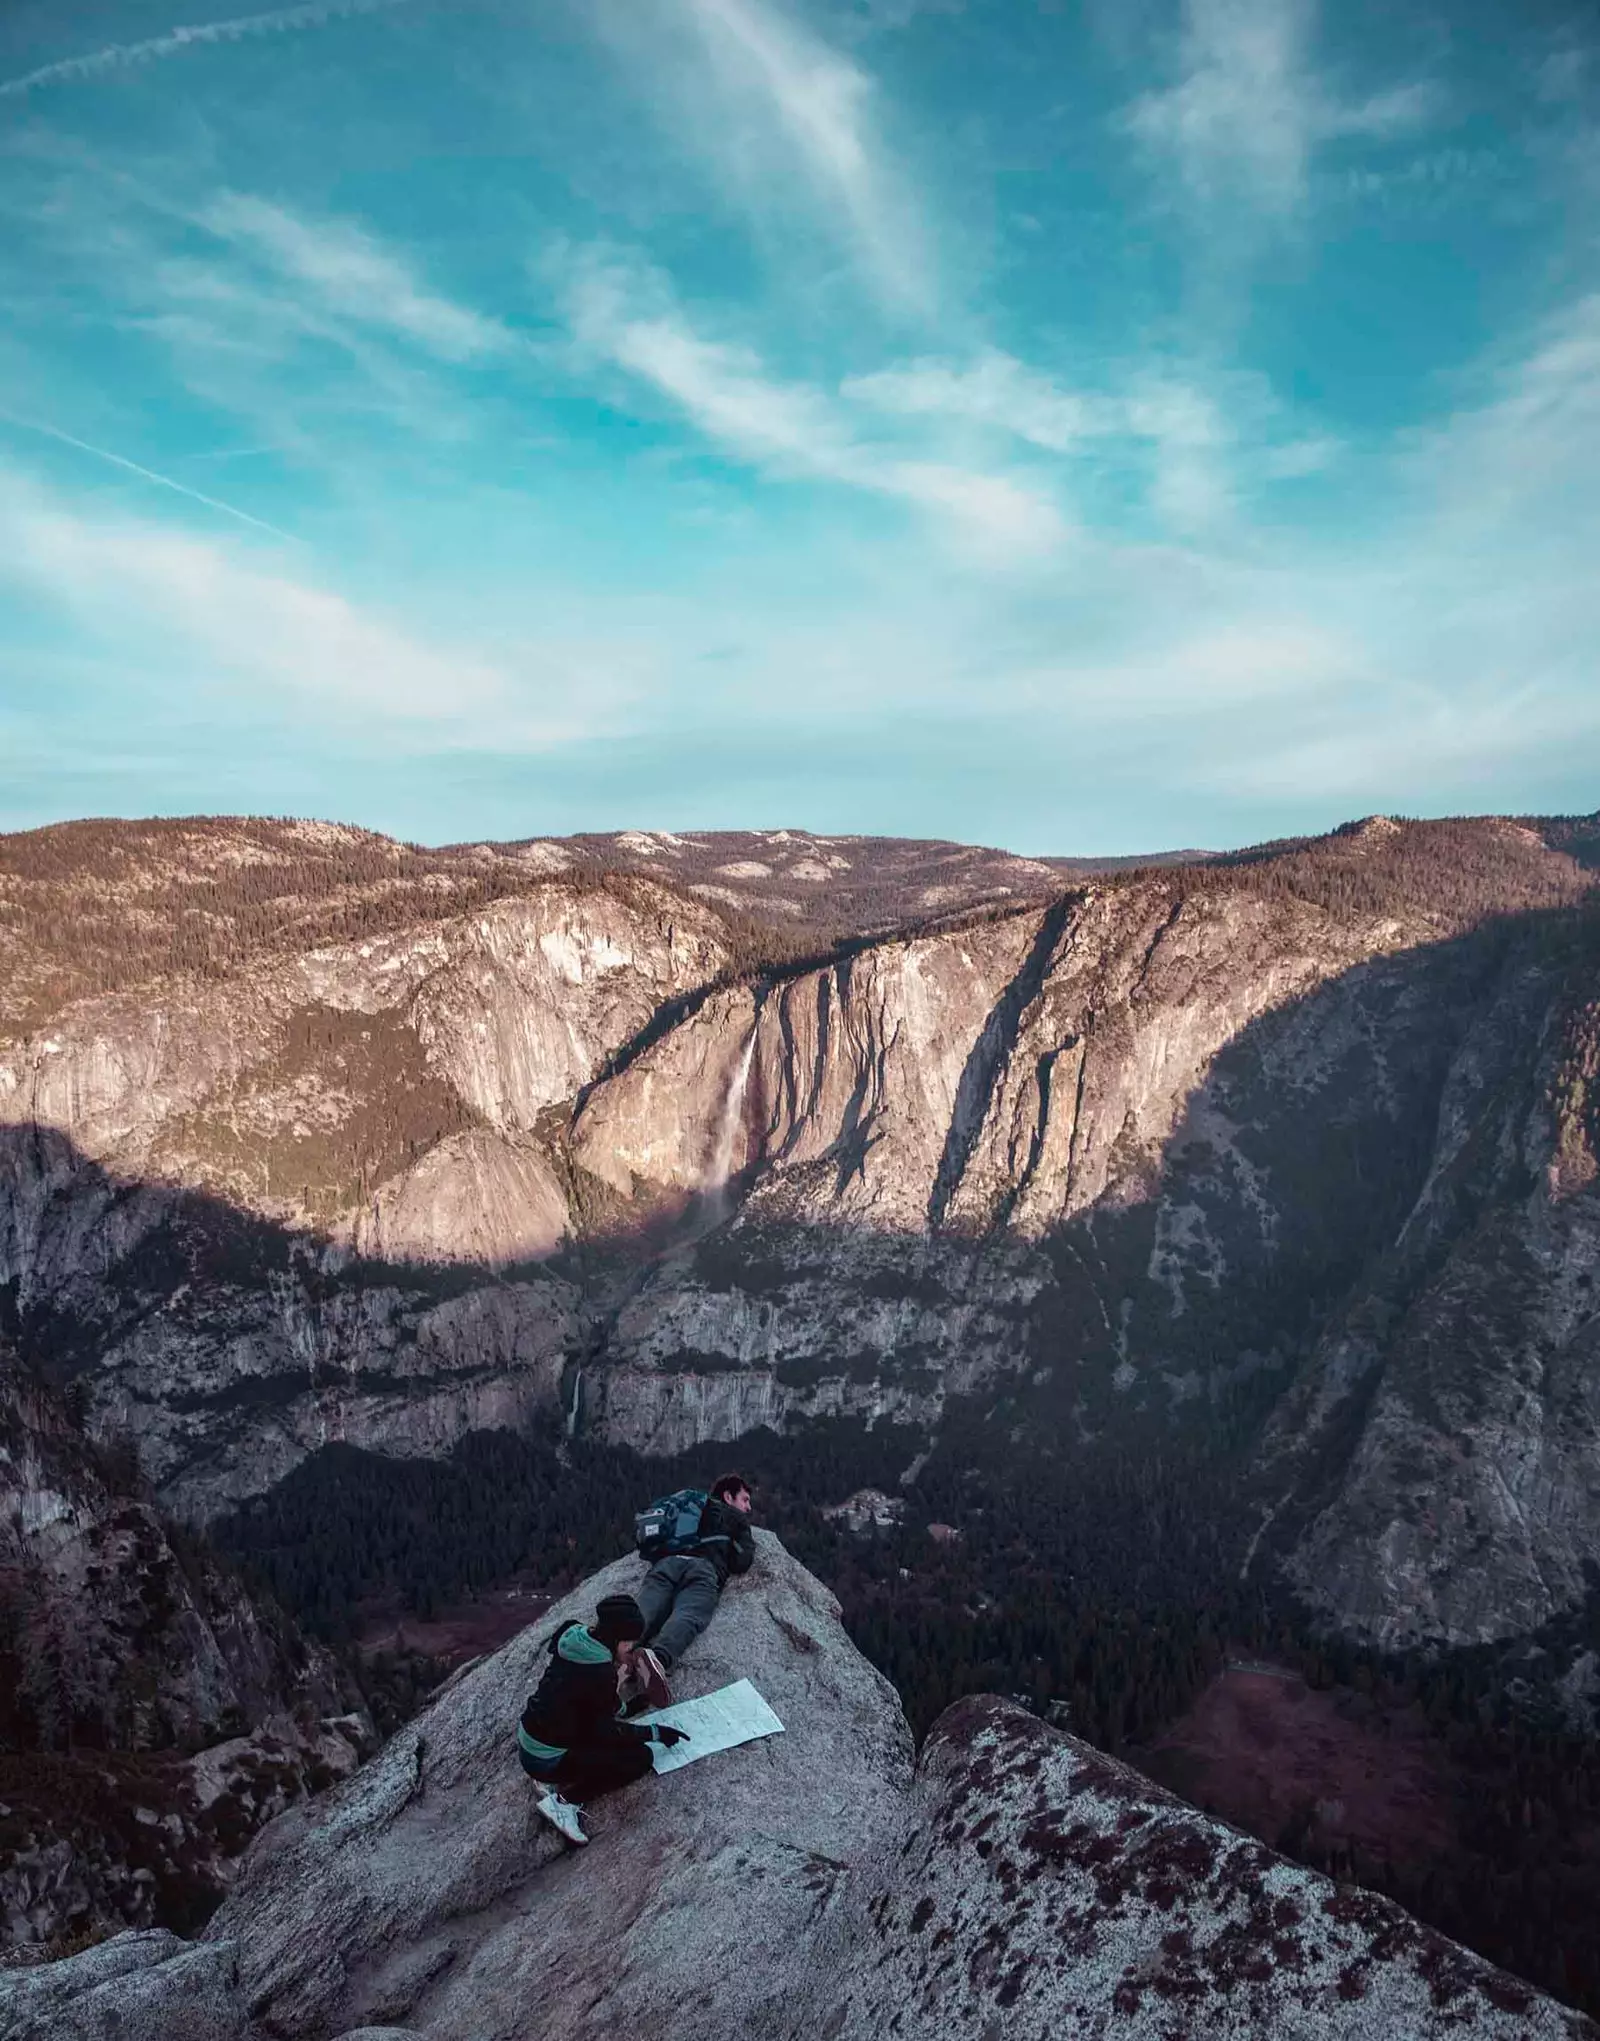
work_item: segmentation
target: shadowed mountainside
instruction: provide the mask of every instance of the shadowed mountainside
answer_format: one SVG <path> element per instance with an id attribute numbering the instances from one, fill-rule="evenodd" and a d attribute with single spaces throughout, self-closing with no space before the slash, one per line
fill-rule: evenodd
<path id="1" fill-rule="evenodd" d="M 1383 1640 L 1481 1641 L 1529 1630 L 1580 1601 L 1600 1522 L 1593 1467 L 1594 1064 L 1599 953 L 1584 867 L 1535 828 L 1506 823 L 1401 826 L 1377 819 L 1322 843 L 1086 885 L 1044 907 L 857 944 L 835 960 L 737 976 L 717 917 L 660 886 L 540 884 L 524 895 L 385 936 L 259 959 L 237 973 L 74 1003 L 0 1059 L 0 1272 L 17 1336 L 61 1379 L 76 1378 L 98 1433 L 131 1434 L 170 1503 L 203 1518 L 269 1486 L 329 1438 L 401 1453 L 439 1453 L 466 1432 L 552 1410 L 614 1442 L 657 1454 L 807 1419 L 859 1417 L 929 1432 L 963 1398 L 1069 1454 L 1197 1441 L 1245 1463 L 1259 1512 L 1251 1565 L 1281 1565 L 1337 1625 Z"/>
<path id="2" fill-rule="evenodd" d="M 1376 822 L 1315 845 L 1083 883 L 1029 908 L 925 926 L 743 974 L 727 918 L 657 881 L 520 877 L 520 890 L 423 920 L 401 899 L 388 933 L 274 935 L 239 960 L 62 1005 L 0 1057 L 0 1306 L 14 1335 L 103 1443 L 132 1439 L 168 1505 L 202 1520 L 236 1509 L 338 1444 L 430 1460 L 491 1427 L 567 1429 L 592 1448 L 674 1455 L 709 1442 L 843 1425 L 894 1447 L 870 1479 L 891 1484 L 922 1462 L 969 1538 L 1001 1497 L 1116 1481 L 1151 1510 L 1188 1468 L 1220 1570 L 1293 1587 L 1337 1628 L 1390 1645 L 1541 1637 L 1581 1603 L 1595 1552 L 1596 940 L 1582 827 Z"/>
<path id="3" fill-rule="evenodd" d="M 305 1640 L 275 1606 L 251 1594 L 214 1552 L 163 1517 L 127 1456 L 94 1448 L 74 1421 L 77 1399 L 56 1397 L 0 1342 L 0 1947 L 26 1944 L 99 1922 L 201 1924 L 215 1904 L 248 1837 L 292 1800 L 349 1772 L 374 1738 L 352 1683 L 326 1650 Z"/>

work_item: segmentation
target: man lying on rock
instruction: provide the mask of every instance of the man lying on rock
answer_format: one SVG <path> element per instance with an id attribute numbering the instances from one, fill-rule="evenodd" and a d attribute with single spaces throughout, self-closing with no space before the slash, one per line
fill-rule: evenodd
<path id="1" fill-rule="evenodd" d="M 667 1675 L 710 1622 L 729 1576 L 746 1574 L 754 1560 L 754 1543 L 750 1521 L 753 1500 L 748 1481 L 734 1472 L 718 1478 L 707 1493 L 687 1489 L 653 1504 L 635 1520 L 639 1551 L 651 1564 L 636 1594 L 645 1622 L 643 1645 L 632 1653 L 621 1688 L 625 1696 L 632 1690 L 650 1708 L 666 1707 L 673 1699 Z"/>
<path id="2" fill-rule="evenodd" d="M 686 1740 L 686 1732 L 665 1724 L 649 1726 L 621 1719 L 618 1682 L 645 1627 L 645 1616 L 632 1596 L 614 1595 L 602 1599 L 588 1626 L 569 1620 L 550 1641 L 550 1663 L 526 1705 L 517 1730 L 521 1766 L 537 1784 L 536 1810 L 573 1843 L 587 1843 L 580 1802 L 630 1784 L 652 1770 L 651 1744 L 667 1746 Z"/>

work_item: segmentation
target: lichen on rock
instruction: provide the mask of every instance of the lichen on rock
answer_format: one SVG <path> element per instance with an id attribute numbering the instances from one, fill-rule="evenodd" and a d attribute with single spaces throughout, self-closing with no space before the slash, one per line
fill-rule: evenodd
<path id="1" fill-rule="evenodd" d="M 205 2041 L 391 2041 L 634 2041 L 673 2031 L 785 2041 L 992 2041 L 1009 2034 L 1126 2041 L 1349 2041 L 1479 2035 L 1499 2041 L 1593 2041 L 1593 2026 L 1418 1924 L 1391 1902 L 1298 1868 L 1006 1701 L 973 1696 L 940 1718 L 916 1766 L 897 1697 L 841 1630 L 836 1602 L 768 1533 L 758 1532 L 756 1569 L 728 1587 L 713 1625 L 678 1671 L 685 1697 L 749 1676 L 778 1712 L 784 1731 L 592 1804 L 589 1847 L 573 1852 L 535 1819 L 514 1751 L 513 1722 L 557 1623 L 638 1580 L 637 1559 L 610 1565 L 500 1652 L 467 1670 L 352 1780 L 266 1831 L 201 1945 L 127 1936 L 94 1955 L 0 1984 L 2 2041 L 44 2041 L 37 2009 L 49 2005 L 51 2041 L 101 2041 L 94 2006 L 108 1966 L 141 1967 L 141 2005 L 155 2006 L 166 1975 L 178 2006 L 198 1967 L 233 1995 Z M 120 2041 L 185 2041 L 155 2010 L 128 2021 Z"/>

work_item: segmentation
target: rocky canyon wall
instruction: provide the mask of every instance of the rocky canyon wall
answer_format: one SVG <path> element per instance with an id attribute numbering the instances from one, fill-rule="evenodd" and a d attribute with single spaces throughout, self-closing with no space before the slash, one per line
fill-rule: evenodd
<path id="1" fill-rule="evenodd" d="M 130 1435 L 170 1504 L 200 1519 L 264 1489 L 329 1440 L 412 1454 L 561 1405 L 571 1421 L 650 1453 L 831 1416 L 904 1426 L 907 1464 L 958 1405 L 1066 1456 L 1180 1438 L 1235 1455 L 1257 1515 L 1249 1565 L 1282 1570 L 1338 1624 L 1365 1635 L 1471 1641 L 1525 1630 L 1575 1602 L 1600 1545 L 1595 1477 L 1593 1016 L 1600 976 L 1584 871 L 1536 831 L 1508 823 L 1406 826 L 1377 820 L 1321 845 L 1244 864 L 1086 882 L 1033 907 L 843 943 L 814 963 L 735 972 L 725 923 L 665 884 L 610 895 L 550 879 L 470 914 L 71 1003 L 0 1053 L 0 1298 L 13 1331 L 57 1382 L 77 1382 L 96 1436 Z"/>

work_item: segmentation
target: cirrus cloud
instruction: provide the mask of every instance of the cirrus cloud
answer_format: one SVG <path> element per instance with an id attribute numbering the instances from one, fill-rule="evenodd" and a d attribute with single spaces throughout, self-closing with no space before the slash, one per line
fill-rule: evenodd
<path id="1" fill-rule="evenodd" d="M 582 349 L 652 386 L 709 438 L 746 461 L 782 476 L 821 480 L 910 503 L 934 514 L 979 553 L 997 559 L 1048 552 L 1064 539 L 1067 529 L 1058 506 L 1041 487 L 1007 474 L 904 453 L 863 438 L 850 408 L 826 390 L 770 375 L 756 352 L 745 346 L 705 338 L 684 317 L 659 274 L 591 250 L 566 262 L 560 284 L 572 330 Z"/>

